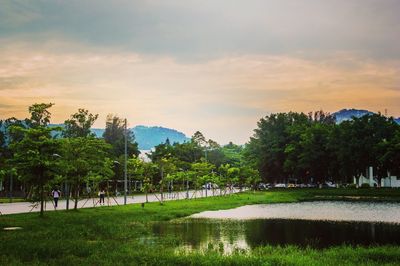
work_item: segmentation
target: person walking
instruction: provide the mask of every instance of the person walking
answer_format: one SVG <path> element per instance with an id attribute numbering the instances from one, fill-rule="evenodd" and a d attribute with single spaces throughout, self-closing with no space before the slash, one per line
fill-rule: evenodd
<path id="1" fill-rule="evenodd" d="M 52 192 L 53 199 L 54 203 L 54 208 L 57 209 L 58 205 L 58 201 L 61 194 L 60 190 L 57 188 L 55 188 Z"/>
<path id="2" fill-rule="evenodd" d="M 104 206 L 105 200 L 105 191 L 106 190 L 102 189 L 99 191 L 99 195 L 98 193 L 100 200 L 99 199 L 101 205 L 103 203 Z"/>

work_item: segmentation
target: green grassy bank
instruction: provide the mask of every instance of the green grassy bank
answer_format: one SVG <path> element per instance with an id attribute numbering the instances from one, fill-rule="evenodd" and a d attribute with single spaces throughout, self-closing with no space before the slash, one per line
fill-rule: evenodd
<path id="1" fill-rule="evenodd" d="M 21 198 L 13 198 L 12 200 L 13 204 L 15 202 L 22 202 L 26 201 L 25 199 Z M 3 203 L 10 203 L 10 199 L 8 198 L 0 198 L 0 204 Z"/>
<path id="2" fill-rule="evenodd" d="M 205 210 L 226 209 L 248 204 L 290 202 L 313 200 L 375 200 L 400 201 L 400 190 L 360 189 L 356 190 L 336 189 L 305 189 L 293 190 L 289 189 L 255 193 L 248 192 L 230 196 L 168 202 L 163 205 L 156 203 L 147 204 L 143 209 L 140 205 L 101 207 L 76 211 L 67 211 L 48 212 L 42 219 L 36 213 L 0 216 L 0 228 L 18 226 L 24 229 L 16 231 L 0 231 L 0 265 L 50 264 L 55 265 L 173 265 L 216 265 L 220 264 L 237 265 L 393 265 L 400 265 L 400 246 L 362 247 L 337 247 L 321 250 L 292 247 L 275 247 L 267 246 L 245 253 L 240 252 L 225 256 L 213 251 L 178 254 L 173 249 L 179 244 L 178 240 L 173 238 L 157 239 L 150 243 L 142 240 L 144 236 L 152 237 L 151 224 L 158 221 L 164 221 L 185 216 Z"/>

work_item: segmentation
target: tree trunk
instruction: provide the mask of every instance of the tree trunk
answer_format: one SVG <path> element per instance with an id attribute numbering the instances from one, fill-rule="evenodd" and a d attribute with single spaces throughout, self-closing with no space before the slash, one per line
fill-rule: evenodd
<path id="1" fill-rule="evenodd" d="M 41 204 L 40 211 L 40 216 L 43 216 L 44 214 L 44 187 L 42 183 L 40 186 L 40 200 Z"/>
<path id="2" fill-rule="evenodd" d="M 32 197 L 34 187 L 32 186 L 30 186 L 29 189 L 28 193 L 25 198 L 26 199 L 31 199 Z"/>
<path id="3" fill-rule="evenodd" d="M 163 166 L 161 166 L 161 178 L 160 187 L 161 201 L 161 205 L 163 202 L 163 187 L 164 177 Z"/>
<path id="4" fill-rule="evenodd" d="M 70 192 L 70 188 L 67 182 L 66 183 L 66 187 L 65 191 L 66 195 L 66 210 L 69 210 L 69 204 Z"/>
<path id="5" fill-rule="evenodd" d="M 77 210 L 78 206 L 78 201 L 79 189 L 79 185 L 75 185 L 74 198 L 75 200 L 74 205 L 74 209 Z"/>

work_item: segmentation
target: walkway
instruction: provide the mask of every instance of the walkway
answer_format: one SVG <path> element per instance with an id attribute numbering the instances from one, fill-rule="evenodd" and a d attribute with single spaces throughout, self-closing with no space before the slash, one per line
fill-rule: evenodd
<path id="1" fill-rule="evenodd" d="M 40 204 L 33 206 L 31 202 L 17 202 L 15 203 L 6 203 L 0 204 L 0 211 L 2 215 L 9 214 L 23 213 L 34 212 L 40 212 Z M 214 195 L 216 196 L 220 195 L 220 191 L 216 189 L 213 194 L 213 190 L 200 190 L 195 193 L 194 189 L 189 191 L 189 198 L 199 198 L 208 196 L 209 197 Z M 99 207 L 99 200 L 96 196 L 96 198 L 92 198 L 82 199 L 78 201 L 78 208 L 82 208 Z M 187 191 L 180 191 L 182 192 L 167 193 L 163 193 L 164 201 L 175 200 L 179 200 L 186 199 Z M 124 196 L 119 196 L 117 197 L 110 197 L 105 199 L 105 206 L 124 205 Z M 146 198 L 144 194 L 137 195 L 131 195 L 127 196 L 127 204 L 142 203 L 146 203 Z M 161 197 L 160 193 L 148 194 L 148 202 L 155 202 L 160 201 Z M 66 210 L 66 200 L 61 200 L 58 202 L 58 206 L 57 210 Z M 54 211 L 54 205 L 52 201 L 48 201 L 45 203 L 46 211 Z M 74 207 L 74 201 L 70 199 L 69 206 L 70 210 Z M 235 189 L 234 189 L 231 193 L 236 193 L 240 191 Z M 227 189 L 227 195 L 229 192 Z"/>

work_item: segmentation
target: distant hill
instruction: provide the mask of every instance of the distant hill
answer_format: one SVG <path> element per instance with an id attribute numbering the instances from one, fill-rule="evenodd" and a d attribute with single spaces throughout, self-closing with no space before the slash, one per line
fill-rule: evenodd
<path id="1" fill-rule="evenodd" d="M 367 110 L 349 109 L 343 109 L 339 111 L 332 114 L 332 115 L 336 117 L 336 122 L 339 123 L 340 123 L 347 120 L 351 120 L 353 116 L 358 118 L 368 114 L 372 114 L 374 113 Z"/>
<path id="2" fill-rule="evenodd" d="M 154 126 L 155 127 L 149 127 L 140 125 L 133 128 L 133 131 L 135 135 L 136 141 L 138 142 L 140 150 L 150 150 L 155 146 L 161 143 L 165 143 L 168 138 L 171 144 L 177 142 L 182 143 L 190 139 L 184 134 L 174 129 L 167 128 Z"/>
<path id="3" fill-rule="evenodd" d="M 135 138 L 135 139 L 139 146 L 139 150 L 151 150 L 155 146 L 162 143 L 166 143 L 165 142 L 168 138 L 171 144 L 175 142 L 182 143 L 189 140 L 189 139 L 185 134 L 174 129 L 167 128 L 163 127 L 154 126 L 150 127 L 139 125 L 132 128 Z M 91 131 L 98 137 L 102 137 L 105 129 L 96 128 L 92 128 Z"/>
<path id="4" fill-rule="evenodd" d="M 372 112 L 367 110 L 351 109 L 343 109 L 339 111 L 332 114 L 332 115 L 336 117 L 336 122 L 339 123 L 340 123 L 347 120 L 351 120 L 353 116 L 358 118 L 368 114 L 375 114 Z M 400 117 L 398 118 L 394 118 L 394 121 L 398 124 L 400 124 Z"/>

